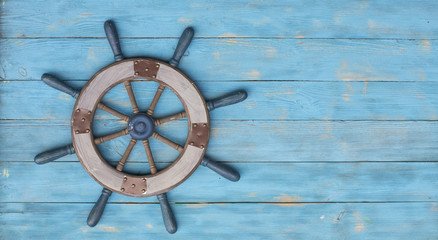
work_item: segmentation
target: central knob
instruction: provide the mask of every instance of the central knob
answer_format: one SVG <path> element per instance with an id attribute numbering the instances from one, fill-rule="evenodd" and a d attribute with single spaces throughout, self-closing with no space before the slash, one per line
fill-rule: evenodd
<path id="1" fill-rule="evenodd" d="M 128 122 L 128 128 L 127 128 L 130 134 L 134 139 L 138 140 L 142 140 L 150 137 L 152 134 L 154 130 L 155 125 L 153 119 L 149 116 L 143 113 L 139 113 L 130 118 Z"/>

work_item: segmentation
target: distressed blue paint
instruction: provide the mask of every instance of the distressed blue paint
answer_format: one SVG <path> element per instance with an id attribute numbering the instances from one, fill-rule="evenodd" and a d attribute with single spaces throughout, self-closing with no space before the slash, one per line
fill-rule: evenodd
<path id="1" fill-rule="evenodd" d="M 6 1 L 2 25 L 2 36 L 7 37 L 105 37 L 102 25 L 109 17 L 116 22 L 121 37 L 179 37 L 183 29 L 189 25 L 195 26 L 197 37 L 258 37 L 281 38 L 401 38 L 405 39 L 426 38 L 436 38 L 438 17 L 435 11 L 438 7 L 437 2 L 425 0 L 406 0 L 401 6 L 390 1 L 366 1 L 356 0 L 322 1 L 283 0 L 274 2 L 268 1 L 205 1 L 199 0 L 158 2 L 154 1 L 140 2 L 134 0 L 112 1 L 103 4 L 98 1 L 77 0 L 73 2 L 50 0 L 32 0 Z"/>
<path id="2" fill-rule="evenodd" d="M 250 95 L 245 102 L 211 112 L 212 128 L 208 154 L 215 160 L 225 161 L 240 171 L 242 178 L 237 184 L 228 181 L 201 166 L 190 179 L 168 194 L 180 226 L 175 239 L 260 239 L 437 239 L 438 167 L 437 87 L 438 71 L 436 1 L 411 0 L 396 4 L 390 1 L 361 1 L 357 0 L 325 1 L 194 1 L 140 2 L 131 0 L 102 2 L 94 1 L 7 1 L 0 2 L 0 120 L 0 239 L 9 239 L 110 239 L 167 238 L 156 198 L 144 199 L 130 198 L 115 194 L 111 198 L 102 222 L 94 230 L 86 227 L 86 218 L 101 189 L 81 167 L 75 156 L 68 156 L 55 163 L 39 166 L 32 162 L 35 153 L 71 142 L 69 122 L 74 100 L 44 85 L 39 79 L 44 72 L 52 73 L 79 89 L 97 70 L 113 61 L 113 55 L 104 37 L 103 22 L 110 17 L 115 21 L 120 34 L 123 53 L 127 56 L 148 56 L 169 60 L 183 29 L 190 24 L 196 29 L 195 38 L 180 66 L 196 83 L 208 100 L 234 90 L 245 89 Z M 127 136 L 98 146 L 104 157 L 113 164 L 118 161 L 129 140 Z M 182 120 L 158 126 L 158 132 L 183 144 L 187 134 L 187 121 Z M 130 114 L 129 101 L 124 88 L 116 87 L 102 101 L 123 113 Z M 94 131 L 98 136 L 120 129 L 124 123 L 99 110 Z M 150 141 L 159 168 L 165 168 L 179 153 L 156 141 Z M 166 90 L 157 107 L 156 116 L 162 117 L 183 109 L 176 97 Z M 144 149 L 137 145 L 125 168 L 132 173 L 148 172 Z M 147 109 L 157 85 L 134 82 L 133 86 L 141 109 Z"/>
<path id="3" fill-rule="evenodd" d="M 245 89 L 248 93 L 248 97 L 244 102 L 210 112 L 212 119 L 253 120 L 437 120 L 438 106 L 437 82 L 300 82 L 198 82 L 197 84 L 206 99 L 212 99 L 234 90 Z M 70 119 L 74 102 L 70 96 L 50 88 L 40 81 L 13 81 L 0 84 L 0 88 L 4 94 L 0 95 L 3 106 L 2 119 Z M 112 89 L 102 100 L 107 105 L 126 114 L 132 114 L 129 98 L 122 84 Z M 181 111 L 183 107 L 177 97 L 167 88 L 157 106 L 154 117 L 161 117 Z M 141 110 L 146 111 L 155 93 L 158 83 L 149 83 L 136 82 L 132 85 Z M 74 86 L 85 85 L 84 81 L 78 82 L 68 82 Z M 116 118 L 105 113 L 100 117 L 114 119 Z M 26 107 L 24 111 L 16 106 Z"/>
<path id="4" fill-rule="evenodd" d="M 437 69 L 429 66 L 438 65 L 437 54 L 438 56 L 437 40 L 324 39 L 232 39 L 194 39 L 179 67 L 194 80 L 304 80 L 327 81 L 436 81 Z M 82 80 L 88 79 L 101 68 L 113 62 L 113 54 L 106 39 L 63 38 L 53 39 L 1 39 L 0 43 L 3 47 L 1 64 L 5 71 L 0 77 L 8 79 L 40 79 L 42 73 L 46 72 L 59 74 L 64 79 Z M 147 56 L 170 61 L 178 39 L 122 39 L 121 44 L 125 57 Z"/>
<path id="5" fill-rule="evenodd" d="M 438 201 L 438 194 L 435 190 L 438 186 L 438 163 L 426 163 L 421 163 L 274 163 L 230 163 L 232 167 L 238 169 L 242 176 L 239 182 L 235 183 L 226 180 L 207 168 L 200 166 L 188 180 L 168 193 L 171 202 L 256 202 L 284 203 L 301 202 L 359 202 L 363 201 L 372 202 L 399 201 Z M 39 165 L 29 162 L 1 162 L 0 167 L 8 170 L 10 175 L 7 179 L 2 177 L 3 186 L 0 190 L 3 202 L 89 202 L 97 200 L 102 187 L 93 180 L 81 167 L 79 162 L 58 162 L 51 164 Z M 144 198 L 133 198 L 113 193 L 109 202 L 117 203 L 138 202 L 157 202 L 156 197 Z M 129 172 L 149 174 L 147 161 L 139 163 L 129 163 L 125 166 Z M 157 168 L 161 169 L 168 164 L 158 164 Z"/>
<path id="6" fill-rule="evenodd" d="M 335 239 L 435 239 L 438 235 L 437 224 L 437 204 L 432 203 L 382 203 L 378 204 L 360 203 L 312 204 L 256 204 L 250 203 L 220 204 L 173 204 L 179 226 L 178 232 L 171 239 L 204 239 L 208 238 L 223 239 L 325 239 L 329 237 Z M 8 203 L 0 205 L 0 210 L 8 219 L 0 235 L 7 239 L 13 236 L 17 239 L 41 238 L 46 239 L 55 236 L 60 239 L 138 239 L 139 236 L 159 239 L 170 238 L 163 226 L 158 204 L 108 204 L 103 221 L 93 229 L 85 225 L 85 220 L 92 205 L 87 203 Z M 34 224 L 37 219 L 39 224 Z M 56 228 L 53 221 L 56 221 Z"/>

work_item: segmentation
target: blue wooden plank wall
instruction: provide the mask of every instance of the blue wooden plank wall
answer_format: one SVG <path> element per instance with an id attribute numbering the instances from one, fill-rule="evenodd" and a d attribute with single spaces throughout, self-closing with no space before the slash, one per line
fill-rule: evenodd
<path id="1" fill-rule="evenodd" d="M 387 0 L 359 0 L 315 1 L 311 0 L 251 1 L 153 1 L 115 0 L 109 1 L 1 0 L 0 8 L 0 239 L 347 239 L 438 239 L 438 1 L 410 0 L 397 2 Z M 196 83 L 207 100 L 237 89 L 246 89 L 250 95 L 245 102 L 211 112 L 212 128 L 208 152 L 210 156 L 239 170 L 242 176 L 237 184 L 227 181 L 206 168 L 200 167 L 188 180 L 168 194 L 180 228 L 175 235 L 169 235 L 163 226 L 158 203 L 155 198 L 139 199 L 113 194 L 100 223 L 94 229 L 86 226 L 86 217 L 102 189 L 83 169 L 74 154 L 47 165 L 36 165 L 32 159 L 37 152 L 71 142 L 69 121 L 74 99 L 41 83 L 40 76 L 46 72 L 52 73 L 79 89 L 97 70 L 114 61 L 103 30 L 103 21 L 113 18 L 119 31 L 122 48 L 126 56 L 147 56 L 169 60 L 181 33 L 186 26 L 195 27 L 195 37 L 180 66 Z M 103 155 L 111 164 L 119 159 L 130 138 L 120 138 L 98 146 Z M 104 135 L 121 128 L 124 123 L 103 112 L 98 112 L 94 128 L 96 135 Z M 187 133 L 187 121 L 182 120 L 161 125 L 158 130 L 178 143 L 184 143 Z M 122 87 L 117 86 L 102 100 L 122 113 L 129 113 L 129 99 Z M 148 108 L 156 87 L 153 83 L 135 82 L 133 86 L 141 109 Z M 163 168 L 178 156 L 177 152 L 156 141 L 151 141 L 158 167 Z M 136 146 L 127 164 L 127 172 L 148 173 L 147 160 L 140 146 Z M 165 116 L 183 108 L 173 94 L 166 90 L 157 107 L 157 116 Z"/>

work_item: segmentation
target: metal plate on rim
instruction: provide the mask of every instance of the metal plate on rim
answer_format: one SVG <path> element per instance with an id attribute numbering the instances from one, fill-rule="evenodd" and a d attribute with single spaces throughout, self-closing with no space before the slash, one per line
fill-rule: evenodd
<path id="1" fill-rule="evenodd" d="M 179 70 L 164 62 L 158 60 L 146 58 L 131 58 L 111 64 L 98 72 L 91 78 L 82 90 L 76 101 L 72 117 L 72 122 L 75 117 L 75 112 L 78 108 L 82 111 L 90 111 L 93 118 L 99 101 L 109 89 L 124 81 L 130 81 L 134 79 L 145 79 L 155 81 L 168 87 L 178 96 L 186 111 L 189 124 L 189 131 L 184 149 L 179 156 L 171 165 L 155 174 L 151 175 L 133 175 L 118 171 L 107 163 L 102 157 L 94 143 L 92 128 L 89 132 L 77 134 L 72 124 L 72 140 L 77 155 L 84 169 L 102 186 L 120 194 L 137 197 L 145 197 L 155 195 L 169 191 L 184 181 L 194 172 L 201 162 L 207 147 L 210 127 L 208 110 L 204 99 L 193 82 Z M 192 126 L 197 124 L 199 126 L 207 125 L 202 140 L 202 149 L 199 144 L 193 145 L 188 144 L 190 139 L 195 139 L 198 133 Z M 126 177 L 130 182 L 145 183 L 145 188 L 141 187 L 141 191 L 126 191 Z M 142 66 L 160 66 L 152 71 L 143 72 L 140 76 L 138 71 L 139 61 Z"/>

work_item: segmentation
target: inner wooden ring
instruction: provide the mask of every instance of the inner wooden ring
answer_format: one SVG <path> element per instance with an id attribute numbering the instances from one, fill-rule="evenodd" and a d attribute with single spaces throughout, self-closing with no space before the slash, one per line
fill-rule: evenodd
<path id="1" fill-rule="evenodd" d="M 85 170 L 100 184 L 111 191 L 130 196 L 139 197 L 145 197 L 160 194 L 169 191 L 184 181 L 194 172 L 201 162 L 206 150 L 209 138 L 208 134 L 210 126 L 208 110 L 204 99 L 193 82 L 179 70 L 164 62 L 158 60 L 146 58 L 131 58 L 111 64 L 97 72 L 88 82 L 82 90 L 75 104 L 72 116 L 72 127 L 74 122 L 75 111 L 85 112 L 89 115 L 94 116 L 97 106 L 101 99 L 112 87 L 125 81 L 130 81 L 134 79 L 144 79 L 154 81 L 164 85 L 170 89 L 178 96 L 184 107 L 187 115 L 189 126 L 187 140 L 183 150 L 176 160 L 168 167 L 152 175 L 134 175 L 118 171 L 104 160 L 94 143 L 92 123 L 92 116 L 88 127 L 89 131 L 77 133 L 72 129 L 72 139 L 76 154 Z M 192 126 L 203 126 L 207 128 L 206 144 L 201 147 L 196 144 L 189 144 L 189 139 L 196 139 L 197 129 Z M 156 66 L 156 75 L 144 75 L 138 72 L 137 68 L 139 63 L 149 66 Z M 122 192 L 121 189 L 127 184 L 146 191 Z"/>

